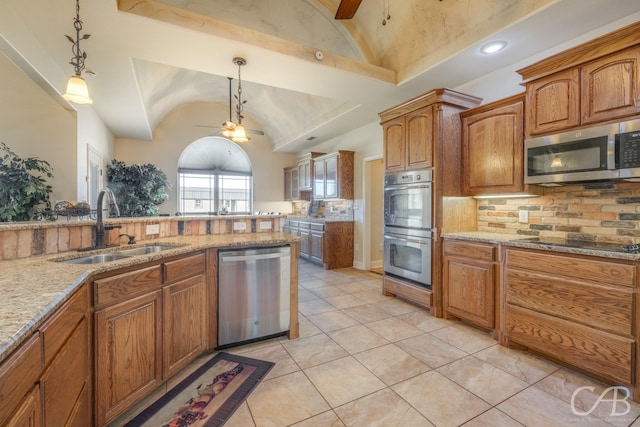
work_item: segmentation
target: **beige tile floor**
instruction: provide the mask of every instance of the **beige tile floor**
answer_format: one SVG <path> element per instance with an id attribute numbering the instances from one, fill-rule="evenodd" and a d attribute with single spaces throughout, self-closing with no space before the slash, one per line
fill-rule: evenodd
<path id="1" fill-rule="evenodd" d="M 500 347 L 487 333 L 458 322 L 435 318 L 424 310 L 395 298 L 381 295 L 381 275 L 351 269 L 327 271 L 302 261 L 299 268 L 300 339 L 281 338 L 234 348 L 226 351 L 275 362 L 275 366 L 228 422 L 225 427 L 295 426 L 299 427 L 442 426 L 495 427 L 510 426 L 640 426 L 640 405 L 621 399 L 615 400 L 598 399 L 607 386 L 585 376 L 528 353 Z M 572 393 L 580 387 L 593 387 L 578 391 L 572 407 Z"/>

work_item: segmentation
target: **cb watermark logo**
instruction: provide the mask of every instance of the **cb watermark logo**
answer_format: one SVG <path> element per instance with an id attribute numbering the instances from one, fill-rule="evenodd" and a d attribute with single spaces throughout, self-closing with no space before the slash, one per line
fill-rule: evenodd
<path id="1" fill-rule="evenodd" d="M 579 416 L 588 416 L 603 402 L 607 402 L 611 404 L 611 411 L 609 415 L 611 417 L 619 417 L 627 415 L 631 410 L 631 406 L 629 402 L 630 396 L 630 392 L 626 387 L 620 386 L 613 386 L 609 387 L 602 392 L 594 404 L 586 412 L 577 407 L 575 403 L 577 397 L 580 392 L 587 390 L 593 394 L 595 387 L 591 386 L 583 386 L 576 389 L 573 393 L 571 399 L 571 409 L 574 415 Z"/>

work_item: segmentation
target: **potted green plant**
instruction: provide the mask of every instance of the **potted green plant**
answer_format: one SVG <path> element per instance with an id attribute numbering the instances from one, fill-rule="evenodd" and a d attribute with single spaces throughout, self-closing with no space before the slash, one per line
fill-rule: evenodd
<path id="1" fill-rule="evenodd" d="M 145 164 L 141 165 L 135 164 L 127 165 L 123 162 L 113 159 L 107 166 L 108 185 L 114 193 L 120 212 L 121 216 L 135 217 L 148 216 L 159 216 L 158 206 L 164 202 L 168 197 L 165 189 L 171 188 L 165 173 L 152 164 Z"/>
<path id="2" fill-rule="evenodd" d="M 51 208 L 50 195 L 53 187 L 47 184 L 47 179 L 53 178 L 53 169 L 49 163 L 34 157 L 21 158 L 8 147 L 4 142 L 0 142 L 0 153 L 2 157 L 0 161 L 0 222 L 23 221 L 47 219 L 54 219 Z"/>

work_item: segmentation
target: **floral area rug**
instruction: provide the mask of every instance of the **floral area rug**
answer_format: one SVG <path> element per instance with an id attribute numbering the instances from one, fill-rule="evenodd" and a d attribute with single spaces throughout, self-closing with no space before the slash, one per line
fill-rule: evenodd
<path id="1" fill-rule="evenodd" d="M 148 407 L 128 423 L 125 427 L 140 427 L 144 426 L 165 427 L 209 427 L 222 426 L 231 416 L 274 365 L 274 363 L 221 352 L 217 354 L 167 393 Z"/>

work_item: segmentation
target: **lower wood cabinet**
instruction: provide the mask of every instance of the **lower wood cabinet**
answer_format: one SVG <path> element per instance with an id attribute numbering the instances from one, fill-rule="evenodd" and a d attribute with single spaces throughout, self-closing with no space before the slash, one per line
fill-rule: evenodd
<path id="1" fill-rule="evenodd" d="M 96 301 L 95 324 L 95 367 L 95 424 L 99 426 L 106 424 L 158 387 L 167 379 L 202 353 L 207 347 L 207 333 L 206 306 L 207 302 L 206 259 L 204 252 L 141 267 L 111 272 L 93 282 Z"/>
<path id="2" fill-rule="evenodd" d="M 606 381 L 635 387 L 634 399 L 638 399 L 636 364 L 637 329 L 634 324 L 636 320 L 637 276 L 635 263 L 603 258 L 545 252 L 516 248 L 507 248 L 505 256 L 504 291 L 504 344 L 517 343 L 582 370 Z"/>
<path id="3" fill-rule="evenodd" d="M 354 221 L 308 220 L 286 218 L 282 231 L 302 237 L 300 244 L 300 258 L 322 266 L 326 269 L 346 268 L 353 266 L 354 246 Z"/>
<path id="4" fill-rule="evenodd" d="M 162 382 L 162 290 L 157 290 L 147 294 L 118 303 L 96 312 L 95 316 L 96 346 L 96 424 L 100 426 L 113 419 L 138 400 L 148 394 Z"/>
<path id="5" fill-rule="evenodd" d="M 57 311 L 53 316 L 45 321 L 39 329 L 6 360 L 0 366 L 0 425 L 4 427 L 9 426 L 54 426 L 75 427 L 92 425 L 91 416 L 91 347 L 89 331 L 89 299 L 87 286 L 83 285 Z"/>
<path id="6" fill-rule="evenodd" d="M 39 385 L 35 385 L 33 388 L 20 404 L 13 412 L 12 416 L 8 420 L 6 424 L 3 424 L 4 427 L 40 427 L 44 425 L 42 421 L 41 392 Z"/>
<path id="7" fill-rule="evenodd" d="M 463 319 L 483 328 L 492 329 L 496 328 L 497 309 L 497 296 L 496 292 L 499 267 L 498 262 L 498 246 L 492 244 L 444 239 L 443 274 L 443 307 L 446 315 L 450 315 Z"/>

